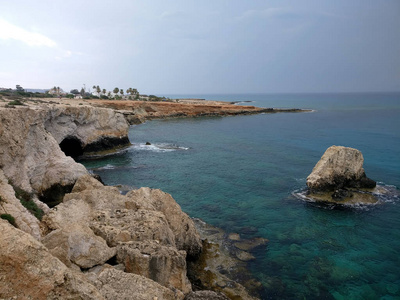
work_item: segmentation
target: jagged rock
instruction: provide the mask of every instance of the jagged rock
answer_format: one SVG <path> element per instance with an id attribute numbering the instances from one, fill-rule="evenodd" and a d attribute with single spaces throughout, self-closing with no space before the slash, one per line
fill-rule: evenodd
<path id="1" fill-rule="evenodd" d="M 340 146 L 331 146 L 326 151 L 314 168 L 312 172 L 307 178 L 307 183 L 308 189 L 306 198 L 315 201 L 330 203 L 351 205 L 356 204 L 376 204 L 378 200 L 371 191 L 367 193 L 365 189 L 372 189 L 376 187 L 376 182 L 366 177 L 363 167 L 363 154 L 357 149 Z"/>
<path id="2" fill-rule="evenodd" d="M 77 200 L 81 200 L 89 204 L 92 210 L 101 210 L 126 209 L 126 202 L 130 202 L 125 196 L 121 195 L 119 191 L 116 187 L 106 186 L 102 184 L 97 180 L 89 175 L 81 176 L 77 181 L 71 193 L 65 195 L 63 201 L 67 202 L 73 199 Z"/>
<path id="3" fill-rule="evenodd" d="M 72 200 L 59 204 L 58 206 L 52 209 L 43 217 L 42 221 L 50 230 L 54 230 L 58 229 L 75 224 L 87 224 L 91 218 L 92 214 L 92 210 L 89 204 L 82 200 L 72 199 Z"/>
<path id="4" fill-rule="evenodd" d="M 50 254 L 47 249 L 30 235 L 13 227 L 7 222 L 0 219 L 0 230 L 1 234 L 0 247 L 0 299 L 7 299 L 36 299 L 40 300 L 49 299 L 89 299 L 98 300 L 105 299 L 84 275 L 67 268 L 62 262 Z"/>
<path id="5" fill-rule="evenodd" d="M 103 239 L 95 235 L 91 229 L 87 226 L 79 224 L 69 224 L 50 233 L 42 239 L 42 243 L 46 246 L 53 255 L 61 260 L 65 265 L 70 266 L 73 264 L 85 269 L 90 268 L 94 266 L 103 264 L 116 254 L 116 248 L 109 248 Z"/>
<path id="6" fill-rule="evenodd" d="M 8 214 L 14 217 L 18 228 L 30 234 L 39 240 L 41 235 L 40 236 L 39 220 L 32 215 L 21 203 L 19 199 L 16 198 L 15 192 L 12 186 L 8 182 L 7 178 L 5 177 L 2 169 L 0 169 L 0 214 Z"/>
<path id="7" fill-rule="evenodd" d="M 376 186 L 376 182 L 367 178 L 363 166 L 364 159 L 362 153 L 357 149 L 340 146 L 331 146 L 326 151 L 314 168 L 311 174 L 307 178 L 307 185 L 310 190 L 317 191 L 333 191 L 337 189 L 348 188 L 372 188 Z"/>
<path id="8" fill-rule="evenodd" d="M 48 111 L 45 123 L 45 128 L 49 131 L 59 144 L 63 143 L 63 148 L 71 150 L 74 154 L 73 148 L 79 148 L 81 154 L 88 152 L 93 152 L 111 149 L 116 147 L 129 145 L 128 133 L 129 125 L 122 114 L 110 109 L 89 107 L 90 106 L 78 107 L 58 106 Z M 66 143 L 62 142 L 66 139 Z"/>
<path id="9" fill-rule="evenodd" d="M 193 292 L 189 294 L 185 297 L 185 300 L 230 300 L 224 294 L 206 290 L 202 291 L 199 291 Z"/>
<path id="10" fill-rule="evenodd" d="M 89 280 L 98 288 L 100 292 L 106 300 L 122 299 L 126 300 L 130 299 L 141 300 L 153 300 L 157 299 L 162 300 L 180 300 L 184 299 L 183 293 L 178 290 L 173 291 L 149 279 L 139 275 L 131 273 L 126 273 L 106 265 L 103 267 L 98 267 L 86 274 Z"/>
<path id="11" fill-rule="evenodd" d="M 133 273 L 147 277 L 170 289 L 177 289 L 186 294 L 191 291 L 191 285 L 186 275 L 186 251 L 179 251 L 174 247 L 162 245 L 154 241 L 146 241 L 144 242 L 134 242 L 122 243 L 118 245 L 117 256 L 117 261 L 124 264 L 127 272 Z"/>
<path id="12" fill-rule="evenodd" d="M 147 209 L 149 204 L 151 204 L 155 210 L 163 212 L 167 220 L 169 225 L 175 236 L 175 242 L 178 249 L 186 251 L 190 259 L 197 258 L 201 252 L 202 248 L 202 244 L 201 239 L 197 231 L 191 218 L 187 214 L 182 211 L 180 207 L 172 197 L 171 195 L 160 190 L 147 188 L 143 188 L 131 191 L 127 195 L 127 197 L 134 200 L 139 205 L 144 202 Z"/>
<path id="13" fill-rule="evenodd" d="M 109 246 L 114 247 L 120 242 L 137 241 L 143 241 L 154 240 L 164 245 L 175 246 L 175 239 L 173 233 L 169 227 L 164 215 L 160 212 L 156 211 L 151 211 L 139 209 L 138 211 L 117 209 L 113 211 L 98 211 L 91 222 L 90 225 L 94 232 L 106 240 Z"/>
<path id="14" fill-rule="evenodd" d="M 67 157 L 61 150 L 56 140 L 48 131 L 44 125 L 49 108 L 37 109 L 26 107 L 15 109 L 0 109 L 0 163 L 7 179 L 11 180 L 13 184 L 29 192 L 35 192 L 42 195 L 54 185 L 67 186 L 73 185 L 77 178 L 88 173 L 84 166 L 75 162 L 71 157 Z"/>
<path id="15" fill-rule="evenodd" d="M 188 261 L 188 278 L 191 280 L 194 290 L 211 290 L 224 293 L 231 299 L 248 299 L 254 300 L 259 298 L 252 296 L 249 292 L 256 294 L 260 291 L 261 284 L 253 279 L 248 270 L 246 261 L 253 259 L 250 253 L 245 253 L 234 246 L 238 237 L 236 234 L 231 235 L 226 233 L 221 229 L 205 223 L 199 219 L 194 219 L 196 227 L 200 234 L 203 240 L 203 249 L 198 261 L 194 262 Z M 265 243 L 254 243 L 259 239 L 254 239 L 253 244 L 250 240 L 250 245 L 258 245 L 253 248 L 263 245 Z M 246 243 L 245 239 L 240 238 L 241 242 Z M 229 237 L 235 237 L 231 240 Z M 260 239 L 260 242 L 266 239 Z"/>
<path id="16" fill-rule="evenodd" d="M 31 235 L 39 241 L 41 237 L 41 232 L 39 224 L 39 220 L 33 215 L 21 204 L 20 200 L 16 198 L 14 189 L 8 182 L 8 181 L 4 175 L 3 170 L 0 169 L 0 214 L 9 214 L 15 218 L 15 222 L 18 228 Z"/>

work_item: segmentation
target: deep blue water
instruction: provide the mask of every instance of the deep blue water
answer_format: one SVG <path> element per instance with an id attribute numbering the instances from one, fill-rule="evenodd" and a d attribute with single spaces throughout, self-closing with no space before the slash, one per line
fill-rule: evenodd
<path id="1" fill-rule="evenodd" d="M 83 162 L 86 166 L 99 174 L 107 184 L 123 184 L 136 187 L 147 186 L 161 189 L 171 194 L 188 214 L 231 232 L 238 232 L 244 237 L 262 236 L 270 240 L 268 249 L 256 252 L 257 260 L 250 267 L 254 275 L 263 283 L 265 290 L 264 299 L 400 299 L 400 200 L 394 195 L 383 199 L 381 204 L 371 207 L 334 209 L 305 202 L 293 196 L 293 192 L 305 187 L 307 177 L 326 149 L 333 144 L 358 148 L 364 155 L 364 166 L 367 176 L 396 191 L 400 185 L 400 93 L 382 94 L 238 95 L 183 95 L 214 100 L 239 101 L 255 101 L 249 104 L 264 107 L 290 107 L 315 109 L 313 113 L 288 113 L 227 117 L 177 119 L 152 121 L 130 128 L 130 139 L 133 145 L 127 152 L 98 160 Z M 144 146 L 149 141 L 153 146 Z"/>

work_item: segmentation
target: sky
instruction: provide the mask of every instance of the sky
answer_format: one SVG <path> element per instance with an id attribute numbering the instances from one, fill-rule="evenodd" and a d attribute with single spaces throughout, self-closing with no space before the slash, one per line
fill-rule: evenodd
<path id="1" fill-rule="evenodd" d="M 153 94 L 161 96 L 170 94 L 265 93 L 381 92 L 400 91 L 400 0 L 336 0 L 332 1 L 310 0 L 297 1 L 239 0 L 176 0 L 172 1 L 160 0 L 84 0 L 0 0 L 0 87 L 14 87 L 18 84 L 25 88 L 48 88 L 58 86 L 67 91 L 84 87 L 88 90 L 97 85 L 106 90 L 136 88 L 143 94 Z"/>

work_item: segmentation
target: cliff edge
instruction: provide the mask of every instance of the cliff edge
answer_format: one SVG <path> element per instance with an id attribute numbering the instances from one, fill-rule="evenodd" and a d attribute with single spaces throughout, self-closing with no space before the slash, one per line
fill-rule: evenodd
<path id="1" fill-rule="evenodd" d="M 195 292 L 187 276 L 187 262 L 197 260 L 202 251 L 202 241 L 191 218 L 185 213 L 170 195 L 158 190 L 143 188 L 131 191 L 126 195 L 121 195 L 117 188 L 106 186 L 91 176 L 86 169 L 72 158 L 129 145 L 128 133 L 129 125 L 123 115 L 111 109 L 86 106 L 81 107 L 38 102 L 28 106 L 0 107 L 0 256 L 0 298 L 69 299 L 209 299 L 228 299 L 223 295 L 211 291 Z M 247 295 L 242 299 L 254 299 Z"/>

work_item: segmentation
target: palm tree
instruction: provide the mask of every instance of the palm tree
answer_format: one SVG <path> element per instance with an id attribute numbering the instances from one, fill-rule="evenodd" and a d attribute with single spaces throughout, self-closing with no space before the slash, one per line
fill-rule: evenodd
<path id="1" fill-rule="evenodd" d="M 119 88 L 117 87 L 115 88 L 114 88 L 113 92 L 115 95 L 116 96 L 119 91 Z M 115 98 L 115 97 L 114 96 L 114 98 Z"/>
<path id="2" fill-rule="evenodd" d="M 101 90 L 99 86 L 96 87 L 96 92 L 98 93 L 99 99 L 101 95 Z"/>
<path id="3" fill-rule="evenodd" d="M 123 89 L 122 88 L 120 91 L 121 97 L 124 93 Z"/>

